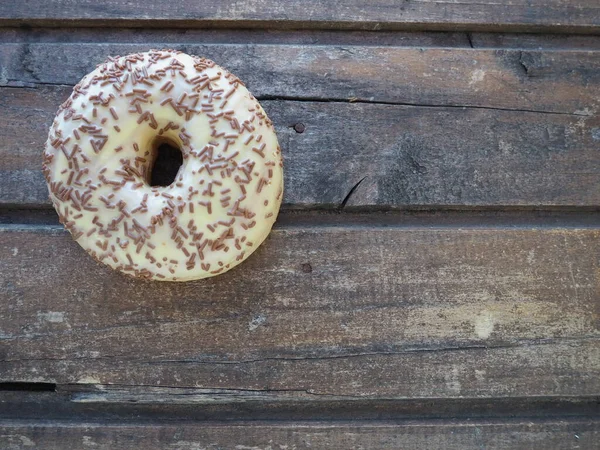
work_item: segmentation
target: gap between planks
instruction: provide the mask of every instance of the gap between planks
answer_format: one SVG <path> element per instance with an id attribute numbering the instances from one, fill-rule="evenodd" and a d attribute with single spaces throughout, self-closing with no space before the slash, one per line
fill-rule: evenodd
<path id="1" fill-rule="evenodd" d="M 36 43 L 75 44 L 79 43 L 116 44 L 146 44 L 150 46 L 174 46 L 190 44 L 271 45 L 287 45 L 368 47 L 373 46 L 396 47 L 449 48 L 494 49 L 531 49 L 548 51 L 559 50 L 600 50 L 600 35 L 587 35 L 467 32 L 448 31 L 440 32 L 414 31 L 410 32 L 394 31 L 389 32 L 363 31 L 307 30 L 274 30 L 230 29 L 136 29 L 72 28 L 68 29 L 54 28 L 9 28 L 0 28 L 0 44 Z"/>
<path id="2" fill-rule="evenodd" d="M 526 207 L 512 207 L 498 208 L 474 207 L 450 208 L 441 206 L 437 208 L 410 208 L 385 211 L 375 208 L 347 207 L 341 210 L 339 205 L 330 209 L 300 210 L 283 205 L 273 229 L 324 227 L 386 227 L 415 229 L 463 228 L 499 229 L 512 228 L 518 229 L 537 228 L 566 228 L 591 229 L 600 228 L 600 209 L 595 207 L 556 207 L 552 208 Z M 58 223 L 58 217 L 52 208 L 45 205 L 39 209 L 0 208 L 0 232 L 37 231 L 63 232 L 63 226 Z"/>

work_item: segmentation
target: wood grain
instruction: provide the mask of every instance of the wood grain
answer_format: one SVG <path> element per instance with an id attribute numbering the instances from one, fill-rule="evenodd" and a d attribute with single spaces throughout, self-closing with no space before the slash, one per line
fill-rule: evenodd
<path id="1" fill-rule="evenodd" d="M 67 420 L 91 423 L 106 421 L 123 422 L 135 417 L 136 422 L 247 421 L 350 421 L 447 420 L 496 420 L 506 418 L 544 419 L 562 417 L 597 417 L 598 408 L 596 396 L 475 398 L 376 399 L 336 396 L 318 396 L 296 391 L 270 391 L 141 386 L 73 384 L 56 386 L 54 391 L 6 390 L 6 383 L 0 383 L 0 423 L 7 420 L 36 421 L 43 417 L 46 421 L 62 421 Z M 28 387 L 39 388 L 39 383 L 29 384 Z"/>
<path id="2" fill-rule="evenodd" d="M 146 45 L 153 42 L 159 42 L 165 46 L 188 44 L 236 44 L 240 45 L 255 44 L 298 45 L 336 45 L 381 46 L 465 48 L 469 46 L 466 32 L 450 31 L 446 32 L 428 31 L 364 31 L 308 30 L 250 29 L 170 28 L 47 28 L 6 27 L 0 29 L 0 43 L 55 43 L 59 44 L 74 43 L 122 43 Z M 587 42 L 588 50 L 593 50 L 595 42 L 600 40 L 600 36 L 592 35 L 551 35 L 553 39 L 547 39 L 550 43 L 566 41 Z M 539 44 L 534 48 L 544 48 L 543 43 L 545 35 L 527 34 L 528 39 L 534 42 L 536 36 Z"/>
<path id="3" fill-rule="evenodd" d="M 4 298 L 0 304 L 1 380 L 67 383 L 166 386 L 193 386 L 202 388 L 300 392 L 317 399 L 332 395 L 353 398 L 472 398 L 575 395 L 597 395 L 600 390 L 599 316 L 600 292 L 599 264 L 600 236 L 598 229 L 421 229 L 356 227 L 293 227 L 276 230 L 252 258 L 240 268 L 210 280 L 180 284 L 141 282 L 129 279 L 96 264 L 58 227 L 34 228 L 4 227 L 0 237 L 0 269 Z"/>
<path id="4" fill-rule="evenodd" d="M 556 49 L 591 50 L 600 50 L 600 35 L 572 35 L 550 34 L 531 34 L 509 33 L 467 33 L 471 48 L 494 48 L 501 49 L 505 48 L 549 50 Z"/>
<path id="5" fill-rule="evenodd" d="M 387 0 L 377 0 L 366 3 L 358 0 L 346 0 L 334 3 L 309 0 L 282 3 L 272 0 L 264 0 L 245 2 L 215 0 L 200 2 L 189 0 L 180 0 L 168 2 L 153 0 L 125 2 L 104 2 L 100 4 L 92 0 L 56 0 L 49 2 L 41 0 L 31 0 L 27 2 L 8 1 L 0 5 L 0 25 L 101 26 L 138 26 L 224 27 L 371 29 L 414 29 L 453 30 L 458 29 L 520 31 L 593 32 L 600 24 L 600 8 L 595 0 L 571 0 L 567 2 L 559 0 L 521 0 L 505 3 L 486 0 L 464 0 L 460 2 L 433 0 L 400 3 Z"/>
<path id="6" fill-rule="evenodd" d="M 370 1 L 176 1 L 7 0 L 0 5 L 0 448 L 195 449 L 365 448 L 524 449 L 597 449 L 600 436 L 597 399 L 600 394 L 600 40 L 600 4 L 595 0 L 464 0 Z M 243 79 L 274 120 L 287 165 L 284 213 L 266 243 L 243 265 L 218 278 L 182 284 L 149 283 L 126 278 L 94 262 L 55 222 L 40 171 L 40 154 L 54 113 L 76 82 L 107 56 L 167 47 L 212 58 Z"/>
<path id="7" fill-rule="evenodd" d="M 441 48 L 492 48 L 500 50 L 571 50 L 596 51 L 600 50 L 600 35 L 509 33 L 503 33 L 444 31 L 356 31 L 314 30 L 243 29 L 145 28 L 48 28 L 7 27 L 0 29 L 0 43 L 35 43 L 39 44 L 46 43 L 62 44 L 71 43 L 138 44 L 159 43 L 163 46 L 169 46 L 187 44 L 292 45 L 355 46 Z"/>
<path id="8" fill-rule="evenodd" d="M 382 422 L 302 423 L 238 423 L 230 424 L 196 423 L 179 424 L 159 423 L 133 425 L 129 424 L 60 422 L 4 422 L 0 427 L 0 445 L 8 449 L 23 449 L 33 447 L 40 449 L 89 448 L 119 450 L 135 448 L 154 449 L 171 448 L 177 450 L 208 449 L 299 449 L 308 448 L 345 450 L 352 448 L 385 449 L 396 448 L 415 450 L 425 448 L 455 450 L 463 450 L 489 448 L 519 450 L 545 450 L 549 448 L 574 448 L 586 450 L 596 449 L 600 433 L 600 424 L 597 419 L 477 421 L 422 421 L 391 423 Z"/>
<path id="9" fill-rule="evenodd" d="M 597 113 L 600 103 L 600 51 L 558 51 L 391 47 L 379 46 L 329 46 L 250 44 L 242 45 L 170 43 L 169 47 L 213 59 L 241 78 L 257 98 L 276 98 L 280 99 L 357 101 L 436 106 L 468 106 L 576 114 L 583 116 Z M 141 44 L 103 43 L 8 43 L 0 45 L 0 63 L 3 68 L 0 86 L 34 86 L 40 84 L 60 84 L 73 85 L 110 55 L 121 55 L 165 46 L 161 41 Z"/>
<path id="10" fill-rule="evenodd" d="M 561 205 L 594 206 L 600 204 L 600 117 L 482 109 L 477 108 L 423 107 L 358 103 L 317 102 L 263 100 L 262 104 L 275 123 L 285 162 L 285 181 L 284 202 L 287 208 L 338 208 L 357 182 L 364 178 L 344 207 L 399 208 L 421 206 L 487 206 Z M 70 93 L 70 87 L 44 86 L 35 88 L 0 88 L 0 202 L 3 206 L 32 207 L 48 207 L 47 189 L 41 171 L 41 152 L 57 107 Z M 292 126 L 301 122 L 306 130 L 300 134 Z"/>

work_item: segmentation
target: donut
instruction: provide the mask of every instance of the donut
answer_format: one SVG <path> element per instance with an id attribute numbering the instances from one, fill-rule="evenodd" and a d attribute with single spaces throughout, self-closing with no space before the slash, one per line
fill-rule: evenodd
<path id="1" fill-rule="evenodd" d="M 110 58 L 82 79 L 59 109 L 50 129 L 43 156 L 43 172 L 48 185 L 49 195 L 61 222 L 76 241 L 95 259 L 125 274 L 140 278 L 165 281 L 188 281 L 222 274 L 247 259 L 267 237 L 278 214 L 283 193 L 283 162 L 274 127 L 261 106 L 238 78 L 210 60 L 171 50 L 151 50 L 147 52 Z M 168 186 L 153 183 L 152 174 L 165 146 L 180 155 L 181 165 Z"/>

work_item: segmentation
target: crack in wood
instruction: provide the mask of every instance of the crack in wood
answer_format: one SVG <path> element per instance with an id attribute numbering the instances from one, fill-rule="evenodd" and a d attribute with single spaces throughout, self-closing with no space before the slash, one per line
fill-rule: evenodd
<path id="1" fill-rule="evenodd" d="M 4 381 L 0 383 L 0 391 L 31 392 L 56 392 L 56 383 L 38 382 L 30 382 L 8 381 Z"/>
<path id="2" fill-rule="evenodd" d="M 359 358 L 374 356 L 394 356 L 421 353 L 431 353 L 460 352 L 478 350 L 495 350 L 558 344 L 562 342 L 577 341 L 600 341 L 600 337 L 594 336 L 585 336 L 574 338 L 556 338 L 537 340 L 519 340 L 514 343 L 492 344 L 491 345 L 485 344 L 458 346 L 433 347 L 429 348 L 409 348 L 399 351 L 379 351 L 336 355 L 316 356 L 282 357 L 271 357 L 245 360 L 231 361 L 175 360 L 150 361 L 142 362 L 149 365 L 175 363 L 176 364 L 204 364 L 229 365 L 261 363 L 271 361 L 316 361 L 342 359 Z"/>
<path id="3" fill-rule="evenodd" d="M 595 115 L 591 112 L 565 112 L 549 110 L 542 110 L 523 108 L 507 108 L 475 105 L 422 103 L 390 101 L 361 98 L 359 97 L 346 98 L 334 97 L 303 97 L 265 94 L 263 95 L 256 95 L 257 101 L 281 101 L 305 103 L 339 103 L 383 105 L 409 107 L 461 109 L 466 110 L 470 109 L 500 111 L 533 113 L 565 116 L 586 117 L 591 117 Z M 35 89 L 46 86 L 55 86 L 67 88 L 73 88 L 69 84 L 40 81 L 33 83 L 11 79 L 9 80 L 0 81 L 0 88 L 5 89 Z M 521 56 L 523 52 L 519 52 L 519 65 L 522 67 L 524 74 L 528 76 L 528 69 Z M 5 83 L 23 83 L 25 86 L 18 86 Z"/>
<path id="4" fill-rule="evenodd" d="M 340 204 L 339 207 L 340 210 L 344 209 L 344 208 L 351 197 L 359 186 L 367 177 L 367 175 L 360 180 L 353 186 L 345 197 Z"/>
<path id="5" fill-rule="evenodd" d="M 240 360 L 210 360 L 188 359 L 138 360 L 132 359 L 127 355 L 106 355 L 59 358 L 29 358 L 1 359 L 0 362 L 10 362 L 61 361 L 85 360 L 92 361 L 104 359 L 126 359 L 128 363 L 146 365 L 186 364 L 211 365 L 239 365 L 260 363 L 272 361 L 282 361 L 286 362 L 299 361 L 316 361 L 370 357 L 371 356 L 393 356 L 423 353 L 437 353 L 511 349 L 523 347 L 533 347 L 545 345 L 558 345 L 570 342 L 600 342 L 600 336 L 576 336 L 570 337 L 535 339 L 520 339 L 514 342 L 473 344 L 435 347 L 409 347 L 396 351 L 377 351 L 317 356 L 280 356 Z"/>
<path id="6" fill-rule="evenodd" d="M 410 107 L 450 109 L 461 109 L 465 110 L 472 109 L 498 111 L 519 112 L 582 117 L 591 117 L 595 115 L 590 112 L 566 112 L 547 110 L 541 110 L 522 108 L 508 108 L 485 106 L 470 105 L 450 104 L 441 104 L 419 103 L 390 101 L 366 99 L 357 97 L 347 98 L 339 98 L 333 97 L 329 98 L 309 97 L 299 97 L 275 95 L 262 95 L 256 97 L 260 101 L 278 101 L 301 102 L 324 103 L 338 103 L 365 104 L 384 105 Z"/>
<path id="7" fill-rule="evenodd" d="M 525 61 L 524 62 L 524 57 L 525 53 L 523 51 L 519 51 L 518 54 L 518 62 L 519 66 L 522 70 L 522 72 L 525 77 L 529 77 L 529 68 Z"/>
<path id="8" fill-rule="evenodd" d="M 469 44 L 470 48 L 475 48 L 473 42 L 472 35 L 473 33 L 471 32 L 467 32 L 466 35 L 467 40 Z"/>

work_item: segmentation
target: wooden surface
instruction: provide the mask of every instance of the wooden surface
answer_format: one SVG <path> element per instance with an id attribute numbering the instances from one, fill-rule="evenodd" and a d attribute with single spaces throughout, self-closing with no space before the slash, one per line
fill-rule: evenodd
<path id="1" fill-rule="evenodd" d="M 269 44 L 254 45 L 188 44 L 177 46 L 188 52 L 212 57 L 242 77 L 275 122 L 286 162 L 286 185 L 284 203 L 290 207 L 338 206 L 357 182 L 366 178 L 347 205 L 396 207 L 466 205 L 470 206 L 509 205 L 595 206 L 600 202 L 600 163 L 596 155 L 600 140 L 600 60 L 596 51 L 578 50 L 541 51 L 363 46 L 339 47 Z M 36 165 L 57 105 L 69 96 L 71 86 L 109 54 L 122 54 L 143 49 L 149 44 L 47 43 L 0 43 L 0 53 L 4 74 L 0 84 L 0 119 L 5 125 L 0 132 L 5 141 L 0 162 L 0 203 L 32 207 L 48 204 L 45 183 Z M 147 36 L 159 48 L 166 33 Z M 298 134 L 292 126 L 302 123 L 306 131 Z M 89 55 L 89 60 L 80 60 L 79 54 Z M 249 52 L 253 55 L 250 61 L 243 56 Z"/>
<path id="2" fill-rule="evenodd" d="M 600 65 L 595 51 L 577 50 L 544 52 L 539 50 L 448 48 L 421 48 L 359 45 L 326 47 L 301 45 L 203 44 L 185 43 L 176 47 L 190 54 L 203 55 L 227 65 L 247 81 L 248 86 L 259 99 L 268 99 L 361 102 L 440 107 L 472 107 L 570 114 L 585 118 L 598 108 L 600 91 L 598 85 Z M 110 54 L 126 54 L 153 47 L 164 47 L 159 33 L 154 39 L 142 44 L 66 43 L 5 43 L 0 46 L 1 61 L 3 66 L 2 85 L 13 87 L 34 87 L 38 85 L 73 85 Z"/>
<path id="3" fill-rule="evenodd" d="M 91 381 L 96 384 L 195 386 L 257 390 L 281 390 L 320 395 L 395 398 L 493 397 L 539 395 L 592 395 L 600 389 L 598 314 L 600 232 L 596 230 L 429 230 L 393 228 L 288 227 L 276 230 L 245 266 L 216 279 L 175 285 L 130 281 L 90 261 L 59 227 L 29 230 L 9 225 L 1 233 L 0 269 L 14 287 L 9 304 L 2 305 L 3 335 L 12 344 L 2 353 L 5 378 L 26 381 L 42 380 L 62 384 Z M 79 280 L 75 290 L 71 280 Z"/>
<path id="4" fill-rule="evenodd" d="M 591 0 L 361 2 L 161 2 L 34 1 L 0 4 L 0 449 L 70 448 L 277 449 L 283 448 L 598 449 L 600 433 L 600 4 Z M 285 160 L 284 208 L 270 237 L 246 263 L 220 277 L 182 284 L 152 283 L 128 279 L 96 263 L 63 231 L 50 205 L 40 167 L 48 126 L 75 83 L 108 56 L 159 47 L 174 48 L 214 59 L 244 80 L 274 121 Z"/>
<path id="5" fill-rule="evenodd" d="M 350 207 L 402 207 L 448 205 L 478 206 L 509 205 L 595 206 L 600 202 L 600 164 L 597 159 L 599 140 L 594 137 L 600 128 L 598 116 L 584 116 L 515 111 L 501 111 L 475 108 L 429 107 L 371 104 L 268 100 L 261 102 L 275 123 L 279 139 L 283 146 L 286 170 L 284 201 L 286 208 L 338 207 L 354 185 L 365 178 L 346 205 Z M 24 207 L 49 206 L 46 184 L 39 170 L 39 152 L 47 137 L 47 129 L 55 114 L 55 106 L 68 96 L 69 88 L 44 86 L 39 88 L 0 89 L 0 119 L 5 125 L 0 131 L 4 139 L 0 163 L 0 203 Z M 292 127 L 299 122 L 306 127 L 300 135 Z"/>

